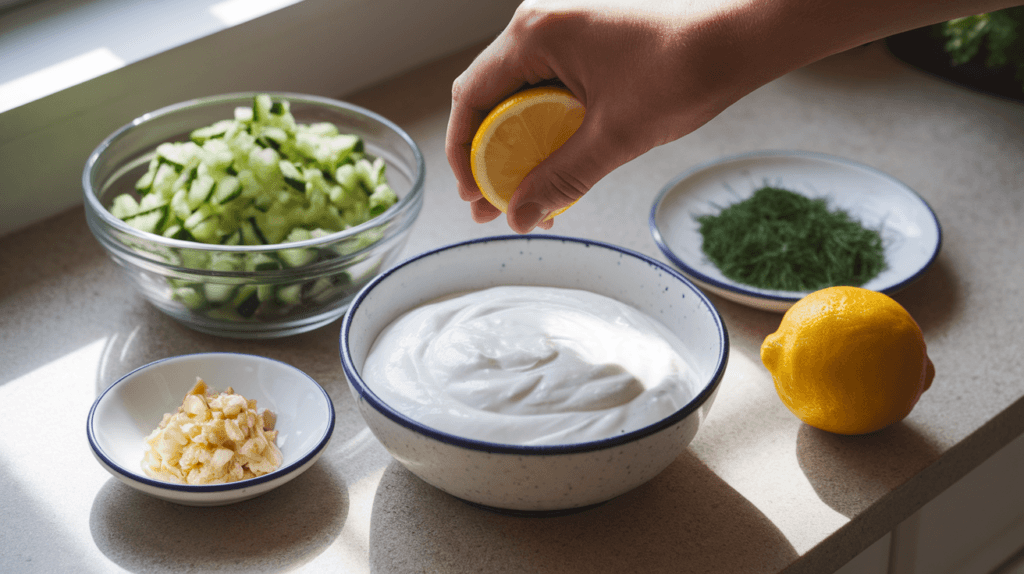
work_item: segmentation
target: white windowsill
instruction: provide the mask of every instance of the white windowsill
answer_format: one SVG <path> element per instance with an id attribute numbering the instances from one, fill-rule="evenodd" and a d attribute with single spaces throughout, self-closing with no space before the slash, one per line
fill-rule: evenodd
<path id="1" fill-rule="evenodd" d="M 274 90 L 333 96 L 349 93 L 493 36 L 506 24 L 518 2 L 509 0 L 416 0 L 185 0 L 167 1 L 111 0 L 39 0 L 0 11 L 0 230 L 2 236 L 81 202 L 80 172 L 88 155 L 107 134 L 149 110 L 196 97 L 233 91 Z"/>
<path id="2" fill-rule="evenodd" d="M 84 2 L 80 0 L 38 0 L 0 12 L 0 54 L 13 55 L 0 60 L 0 113 L 4 112 L 90 80 L 109 72 L 242 23 L 277 11 L 302 0 L 178 0 L 173 4 L 166 2 L 139 2 L 135 0 L 106 0 L 98 2 Z"/>

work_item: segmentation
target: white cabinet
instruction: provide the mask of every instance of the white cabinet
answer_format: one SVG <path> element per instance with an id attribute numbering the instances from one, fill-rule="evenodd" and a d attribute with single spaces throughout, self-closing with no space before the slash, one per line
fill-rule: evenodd
<path id="1" fill-rule="evenodd" d="M 835 574 L 1024 574 L 1024 434 L 1009 444 L 925 506 L 841 569 Z"/>
<path id="2" fill-rule="evenodd" d="M 892 574 L 988 574 L 996 571 L 1024 547 L 1024 436 L 1020 436 L 904 522 L 893 533 Z"/>
<path id="3" fill-rule="evenodd" d="M 887 574 L 890 558 L 892 534 L 887 534 L 844 566 L 834 573 L 836 574 Z"/>

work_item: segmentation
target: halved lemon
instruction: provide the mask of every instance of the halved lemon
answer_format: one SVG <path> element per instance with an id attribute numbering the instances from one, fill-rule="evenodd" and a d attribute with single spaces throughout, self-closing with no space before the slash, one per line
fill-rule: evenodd
<path id="1" fill-rule="evenodd" d="M 470 156 L 473 176 L 484 197 L 503 213 L 507 211 L 510 199 L 525 176 L 553 152 L 564 144 L 582 123 L 585 113 L 582 103 L 568 90 L 562 87 L 542 86 L 517 92 L 494 108 L 485 118 L 473 139 Z M 566 207 L 550 214 L 549 219 L 565 211 Z"/>

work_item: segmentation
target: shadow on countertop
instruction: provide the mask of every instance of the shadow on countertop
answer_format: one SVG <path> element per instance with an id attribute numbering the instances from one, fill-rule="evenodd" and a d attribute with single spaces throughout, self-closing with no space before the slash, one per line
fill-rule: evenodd
<path id="1" fill-rule="evenodd" d="M 804 424 L 797 433 L 796 452 L 799 465 L 813 488 L 823 502 L 841 514 L 850 518 L 856 517 L 939 458 L 941 451 L 906 422 L 899 422 L 877 432 L 865 435 L 847 436 L 829 433 Z"/>
<path id="2" fill-rule="evenodd" d="M 277 489 L 254 499 L 227 506 L 211 507 L 187 507 L 156 499 L 140 493 L 112 478 L 97 493 L 90 515 L 90 528 L 97 548 L 113 562 L 129 571 L 148 572 L 216 571 L 225 572 L 278 572 L 293 569 L 315 558 L 338 537 L 347 518 L 349 503 L 345 487 L 324 464 L 315 464 L 302 475 Z"/>
<path id="3" fill-rule="evenodd" d="M 798 553 L 773 523 L 745 498 L 717 476 L 693 454 L 686 452 L 648 483 L 599 507 L 568 516 L 541 518 L 507 516 L 473 507 L 423 482 L 395 461 L 386 468 L 374 498 L 370 532 L 370 571 L 391 574 L 407 572 L 482 572 L 609 573 L 632 572 L 777 572 L 797 559 Z M 735 540 L 743 540 L 744 544 L 735 547 Z"/>
<path id="4" fill-rule="evenodd" d="M 964 290 L 955 269 L 951 265 L 948 258 L 940 252 L 934 264 L 915 282 L 893 295 L 894 299 L 908 311 L 921 328 L 926 338 L 937 337 L 945 332 L 964 313 Z"/>

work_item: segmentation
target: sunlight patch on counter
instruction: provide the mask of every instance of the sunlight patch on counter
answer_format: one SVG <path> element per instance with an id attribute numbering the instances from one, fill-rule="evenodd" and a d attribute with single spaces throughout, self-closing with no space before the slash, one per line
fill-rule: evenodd
<path id="1" fill-rule="evenodd" d="M 47 517 L 61 534 L 61 543 L 78 549 L 75 555 L 87 558 L 82 563 L 95 563 L 98 572 L 106 562 L 91 536 L 88 521 L 96 493 L 111 477 L 93 458 L 86 437 L 86 418 L 96 395 L 95 384 L 81 384 L 82 373 L 96 373 L 107 339 L 101 338 L 0 386 L 0 404 L 5 405 L 4 416 L 0 417 L 0 463 L 5 463 L 5 471 L 16 483 L 17 490 L 24 493 L 41 515 Z M 77 477 L 69 482 L 68 474 Z M 77 379 L 80 384 L 68 384 Z"/>
<path id="2" fill-rule="evenodd" d="M 380 445 L 368 427 L 358 432 L 357 434 L 345 442 L 337 451 L 338 461 L 342 463 L 356 460 L 365 450 Z"/>
<path id="3" fill-rule="evenodd" d="M 311 570 L 342 572 L 353 574 L 370 574 L 370 568 L 368 563 L 371 521 L 374 502 L 379 484 L 387 467 L 383 466 L 348 487 L 349 508 L 343 530 L 330 547 L 310 563 Z"/>
<path id="4" fill-rule="evenodd" d="M 101 47 L 6 82 L 0 85 L 0 112 L 9 110 L 92 79 L 122 67 L 127 63 L 108 48 Z"/>
<path id="5" fill-rule="evenodd" d="M 846 524 L 850 520 L 822 501 L 801 468 L 796 452 L 797 435 L 802 425 L 779 400 L 770 377 L 758 357 L 750 357 L 734 346 L 730 351 L 729 362 L 721 387 L 704 426 L 700 430 L 691 448 L 704 463 L 767 517 L 783 534 L 798 553 L 803 554 L 821 542 L 825 535 Z M 791 510 L 795 505 L 807 509 L 798 516 Z"/>
<path id="6" fill-rule="evenodd" d="M 299 2 L 301 0 L 226 0 L 211 6 L 208 11 L 226 25 L 233 26 L 245 22 Z"/>

